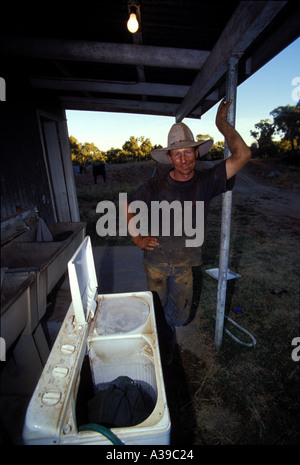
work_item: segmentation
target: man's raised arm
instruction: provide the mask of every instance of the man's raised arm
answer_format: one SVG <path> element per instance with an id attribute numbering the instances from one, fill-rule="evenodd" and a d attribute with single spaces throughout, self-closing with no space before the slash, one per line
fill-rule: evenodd
<path id="1" fill-rule="evenodd" d="M 251 151 L 244 141 L 240 135 L 235 129 L 227 120 L 227 111 L 233 100 L 226 102 L 225 97 L 220 104 L 217 111 L 216 120 L 216 125 L 219 130 L 223 135 L 228 145 L 230 151 L 232 155 L 226 159 L 226 167 L 227 179 L 229 179 L 235 175 L 251 158 Z"/>

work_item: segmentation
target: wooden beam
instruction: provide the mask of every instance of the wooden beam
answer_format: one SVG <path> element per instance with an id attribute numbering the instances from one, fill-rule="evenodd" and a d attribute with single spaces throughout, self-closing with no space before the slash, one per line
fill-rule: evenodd
<path id="1" fill-rule="evenodd" d="M 184 97 L 189 89 L 189 86 L 179 85 L 173 85 L 156 83 L 136 82 L 114 81 L 110 81 L 86 79 L 65 78 L 31 77 L 30 82 L 33 87 L 38 88 L 60 90 L 76 91 L 126 94 L 139 95 L 159 96 L 166 97 L 176 97 L 180 98 Z"/>
<path id="2" fill-rule="evenodd" d="M 103 43 L 91 41 L 77 41 L 57 39 L 22 37 L 5 37 L 0 39 L 0 52 L 4 55 L 9 55 L 35 57 L 45 59 L 87 62 L 98 62 L 119 64 L 138 65 L 160 67 L 190 69 L 200 69 L 202 65 L 209 55 L 209 51 L 150 46 L 133 44 L 125 44 Z"/>
<path id="3" fill-rule="evenodd" d="M 275 56 L 299 37 L 300 27 L 300 5 L 287 20 L 281 23 L 275 31 L 265 39 L 263 43 L 252 53 L 251 58 L 249 69 L 250 74 L 252 74 L 262 67 L 266 62 L 271 60 Z"/>
<path id="4" fill-rule="evenodd" d="M 212 51 L 196 77 L 189 91 L 182 102 L 176 114 L 176 121 L 180 122 L 192 112 L 193 108 L 198 105 L 201 100 L 225 73 L 228 59 L 235 54 L 241 55 L 246 49 L 280 11 L 287 2 L 285 1 L 241 1 L 223 31 Z"/>
<path id="5" fill-rule="evenodd" d="M 91 98 L 79 97 L 61 96 L 60 100 L 64 108 L 67 109 L 93 111 L 100 111 L 128 113 L 145 114 L 167 116 L 175 117 L 178 105 L 169 103 L 142 101 L 111 99 Z M 198 108 L 188 117 L 200 119 L 201 115 L 201 108 Z"/>

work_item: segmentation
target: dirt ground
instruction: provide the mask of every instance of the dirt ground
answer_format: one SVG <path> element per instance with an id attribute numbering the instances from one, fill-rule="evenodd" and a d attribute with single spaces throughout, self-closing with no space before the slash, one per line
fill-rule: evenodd
<path id="1" fill-rule="evenodd" d="M 214 319 L 217 295 L 217 281 L 206 274 L 205 270 L 218 267 L 222 199 L 222 195 L 212 201 L 208 221 L 209 225 L 202 270 L 195 270 L 195 281 L 201 293 L 196 316 L 188 326 L 177 329 L 177 352 L 172 365 L 166 368 L 165 379 L 173 429 L 173 443 L 209 445 L 230 444 L 299 444 L 299 364 L 291 359 L 292 339 L 299 336 L 299 263 L 300 187 L 299 166 L 292 166 L 278 160 L 251 160 L 237 176 L 232 198 L 231 235 L 229 268 L 240 274 L 240 278 L 228 281 L 226 300 L 226 314 L 256 339 L 256 346 L 250 348 L 238 343 L 225 333 L 220 351 L 216 351 L 214 344 Z M 95 201 L 100 193 L 134 188 L 151 178 L 156 165 L 150 161 L 136 164 L 108 165 L 106 184 L 100 176 L 95 186 L 90 169 L 75 179 L 78 192 L 88 189 L 93 192 Z M 240 341 L 250 343 L 249 337 L 241 331 L 230 330 Z M 82 199 L 79 203 L 82 209 L 91 207 L 91 201 Z M 213 162 L 200 162 L 200 168 L 210 166 Z M 230 324 L 225 322 L 225 327 L 229 330 Z"/>

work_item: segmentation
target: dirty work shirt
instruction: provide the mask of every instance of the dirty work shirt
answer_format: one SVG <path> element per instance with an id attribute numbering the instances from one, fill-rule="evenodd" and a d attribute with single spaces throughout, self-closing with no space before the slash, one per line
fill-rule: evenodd
<path id="1" fill-rule="evenodd" d="M 186 247 L 185 241 L 194 239 L 185 235 L 179 236 L 174 235 L 173 215 L 170 215 L 171 220 L 169 236 L 163 236 L 159 230 L 158 238 L 159 246 L 155 247 L 153 251 L 145 251 L 143 264 L 145 271 L 149 290 L 158 294 L 164 314 L 167 325 L 163 330 L 163 339 L 168 341 L 172 345 L 174 334 L 174 326 L 180 326 L 192 321 L 193 307 L 193 278 L 192 267 L 200 265 L 202 261 L 202 247 Z M 184 201 L 191 201 L 192 209 L 192 228 L 196 227 L 196 201 L 204 201 L 204 224 L 198 220 L 197 228 L 202 227 L 206 230 L 206 220 L 210 201 L 214 196 L 233 188 L 235 178 L 231 178 L 227 183 L 226 175 L 225 160 L 211 168 L 206 170 L 196 171 L 193 178 L 184 182 L 173 180 L 169 173 L 153 178 L 142 186 L 138 190 L 130 199 L 129 203 L 135 200 L 143 200 L 148 207 L 146 213 L 148 217 L 148 230 L 141 232 L 141 236 L 151 232 L 151 202 L 165 200 L 170 203 L 176 200 L 181 201 L 183 211 Z M 164 217 L 168 216 L 164 211 Z M 180 218 L 179 214 L 176 219 Z M 184 226 L 182 229 L 184 234 Z"/>
<path id="2" fill-rule="evenodd" d="M 170 203 L 178 199 L 181 203 L 183 213 L 184 207 L 184 201 L 192 201 L 192 227 L 196 228 L 196 201 L 204 201 L 204 237 L 205 237 L 207 215 L 210 202 L 212 198 L 224 192 L 233 188 L 235 177 L 227 181 L 226 174 L 225 159 L 211 168 L 199 171 L 195 171 L 194 177 L 187 181 L 177 181 L 172 178 L 169 173 L 157 176 L 153 178 L 139 188 L 133 196 L 129 199 L 129 203 L 135 200 L 142 200 L 147 204 L 148 210 L 148 233 L 151 234 L 151 202 L 165 200 Z M 184 225 L 182 221 L 182 236 L 174 236 L 174 224 L 172 211 L 171 209 L 170 220 L 170 234 L 166 236 L 161 235 L 161 227 L 162 219 L 160 214 L 160 231 L 157 237 L 159 244 L 153 251 L 144 251 L 144 265 L 167 265 L 172 267 L 183 266 L 188 267 L 201 265 L 202 259 L 202 247 L 186 247 L 185 241 L 195 238 L 184 235 Z M 203 222 L 198 219 L 198 226 L 203 224 Z M 143 233 L 140 235 L 147 235 Z"/>

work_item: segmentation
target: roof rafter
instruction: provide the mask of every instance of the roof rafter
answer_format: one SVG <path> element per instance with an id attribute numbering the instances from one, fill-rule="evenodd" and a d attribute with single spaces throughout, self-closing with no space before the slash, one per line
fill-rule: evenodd
<path id="1" fill-rule="evenodd" d="M 30 77 L 30 83 L 37 88 L 61 90 L 83 91 L 90 92 L 113 93 L 140 95 L 164 96 L 169 97 L 184 97 L 190 86 L 153 83 L 126 81 L 115 81 L 68 78 L 56 78 Z"/>
<path id="2" fill-rule="evenodd" d="M 175 116 L 178 107 L 179 106 L 173 103 L 153 102 L 144 101 L 115 99 L 99 98 L 73 97 L 65 96 L 61 96 L 60 99 L 64 108 L 67 109 L 98 111 L 100 111 L 134 113 L 167 116 Z M 196 108 L 189 117 L 194 118 L 201 118 L 201 108 Z"/>
<path id="3" fill-rule="evenodd" d="M 243 53 L 246 49 L 263 30 L 285 5 L 287 1 L 241 1 L 223 31 L 213 49 L 195 79 L 192 85 L 180 106 L 176 114 L 176 121 L 180 122 L 184 117 L 189 116 L 190 112 L 198 105 L 200 101 L 225 73 L 227 66 L 227 62 L 230 56 Z"/>
<path id="4" fill-rule="evenodd" d="M 5 55 L 7 54 L 56 60 L 111 63 L 118 64 L 137 65 L 185 69 L 200 69 L 202 65 L 209 55 L 209 51 L 162 47 L 132 44 L 124 44 L 104 43 L 89 41 L 82 41 L 40 38 L 18 37 L 7 37 L 0 40 L 0 52 Z"/>

